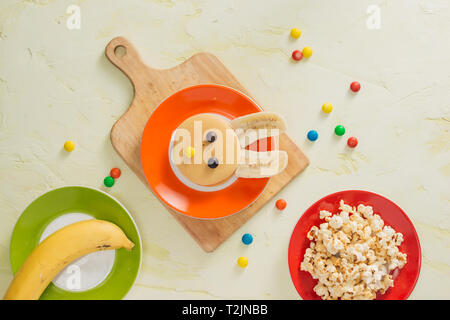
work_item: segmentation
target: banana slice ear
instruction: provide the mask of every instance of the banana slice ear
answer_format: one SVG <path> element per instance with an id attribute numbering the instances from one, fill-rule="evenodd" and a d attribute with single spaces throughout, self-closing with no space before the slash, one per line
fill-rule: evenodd
<path id="1" fill-rule="evenodd" d="M 231 125 L 238 136 L 242 149 L 258 140 L 273 136 L 281 135 L 286 129 L 286 122 L 282 116 L 276 113 L 262 112 L 255 113 L 239 117 L 231 121 Z"/>
<path id="2" fill-rule="evenodd" d="M 283 171 L 286 167 L 288 163 L 288 156 L 286 152 L 277 150 L 273 151 L 260 152 L 247 150 L 242 150 L 241 155 L 241 162 L 238 167 L 235 173 L 237 177 L 248 178 L 261 178 L 273 176 Z"/>

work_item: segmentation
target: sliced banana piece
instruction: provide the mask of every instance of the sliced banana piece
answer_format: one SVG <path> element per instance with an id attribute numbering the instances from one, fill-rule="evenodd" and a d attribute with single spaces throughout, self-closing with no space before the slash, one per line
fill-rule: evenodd
<path id="1" fill-rule="evenodd" d="M 248 178 L 261 178 L 273 176 L 283 171 L 286 167 L 288 163 L 288 156 L 286 152 L 277 150 L 273 151 L 260 152 L 247 150 L 242 150 L 241 155 L 241 162 L 238 167 L 235 173 L 237 177 Z"/>
<path id="2" fill-rule="evenodd" d="M 231 121 L 231 125 L 238 136 L 241 146 L 244 148 L 258 140 L 273 136 L 281 135 L 286 129 L 286 122 L 282 116 L 276 113 L 262 112 L 255 113 L 239 117 Z"/>

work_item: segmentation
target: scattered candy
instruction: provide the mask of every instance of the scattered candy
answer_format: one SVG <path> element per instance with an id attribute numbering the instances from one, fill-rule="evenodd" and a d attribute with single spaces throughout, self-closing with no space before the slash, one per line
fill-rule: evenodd
<path id="1" fill-rule="evenodd" d="M 350 89 L 354 92 L 358 92 L 359 91 L 361 87 L 360 83 L 355 81 L 354 83 L 353 81 L 350 85 Z"/>
<path id="2" fill-rule="evenodd" d="M 307 136 L 308 140 L 312 141 L 316 141 L 318 139 L 318 135 L 317 131 L 313 130 L 310 130 L 307 134 Z"/>
<path id="3" fill-rule="evenodd" d="M 111 168 L 110 175 L 111 177 L 115 179 L 119 178 L 121 175 L 121 170 L 118 168 L 113 168 L 112 170 Z"/>
<path id="4" fill-rule="evenodd" d="M 341 125 L 339 125 L 335 127 L 335 131 L 334 129 L 336 135 L 341 136 L 345 134 L 345 127 Z"/>
<path id="5" fill-rule="evenodd" d="M 298 28 L 295 28 L 291 29 L 290 33 L 291 37 L 296 39 L 300 37 L 301 35 L 301 30 L 298 29 Z"/>
<path id="6" fill-rule="evenodd" d="M 109 176 L 105 178 L 104 181 L 104 185 L 109 188 L 110 187 L 112 187 L 113 186 L 115 182 L 113 177 Z"/>
<path id="7" fill-rule="evenodd" d="M 192 147 L 190 146 L 185 149 L 185 153 L 186 157 L 191 158 L 193 158 L 195 155 L 195 149 Z"/>
<path id="8" fill-rule="evenodd" d="M 302 51 L 301 53 L 299 50 L 296 50 L 292 52 L 292 59 L 296 61 L 300 61 L 303 57 Z"/>
<path id="9" fill-rule="evenodd" d="M 253 238 L 251 234 L 250 234 L 247 233 L 242 236 L 242 241 L 245 245 L 249 245 L 253 242 Z"/>
<path id="10" fill-rule="evenodd" d="M 280 210 L 284 210 L 286 208 L 287 204 L 285 200 L 284 199 L 280 199 L 276 201 L 276 208 Z"/>
<path id="11" fill-rule="evenodd" d="M 211 143 L 215 141 L 217 137 L 217 134 L 213 131 L 209 131 L 211 132 L 208 132 L 206 136 L 206 140 Z"/>
<path id="12" fill-rule="evenodd" d="M 350 137 L 347 141 L 347 143 L 348 147 L 353 148 L 354 148 L 358 145 L 358 141 L 356 137 Z"/>
<path id="13" fill-rule="evenodd" d="M 305 47 L 304 49 L 303 47 L 302 54 L 303 52 L 303 57 L 308 58 L 312 56 L 313 52 L 312 48 L 310 47 Z"/>
<path id="14" fill-rule="evenodd" d="M 75 146 L 74 142 L 72 141 L 66 141 L 64 144 L 64 149 L 68 152 L 70 152 L 74 150 Z"/>
<path id="15" fill-rule="evenodd" d="M 242 268 L 246 268 L 248 265 L 248 259 L 245 257 L 239 257 L 237 261 L 238 266 Z"/>
<path id="16" fill-rule="evenodd" d="M 216 159 L 218 158 L 213 157 L 211 158 L 209 158 L 208 161 L 208 167 L 212 168 L 214 169 L 215 167 L 216 169 L 219 164 L 218 160 Z"/>
<path id="17" fill-rule="evenodd" d="M 327 102 L 323 104 L 322 107 L 322 111 L 325 113 L 330 113 L 333 109 L 333 107 L 331 103 Z"/>

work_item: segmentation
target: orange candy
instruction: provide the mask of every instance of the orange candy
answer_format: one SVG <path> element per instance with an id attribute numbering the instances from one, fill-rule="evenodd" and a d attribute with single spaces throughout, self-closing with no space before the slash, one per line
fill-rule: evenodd
<path id="1" fill-rule="evenodd" d="M 280 210 L 284 210 L 286 208 L 287 204 L 285 200 L 284 199 L 280 199 L 276 201 L 276 208 Z"/>
<path id="2" fill-rule="evenodd" d="M 111 177 L 115 179 L 119 178 L 121 174 L 121 170 L 117 168 L 113 168 L 112 170 L 111 168 L 110 175 Z"/>

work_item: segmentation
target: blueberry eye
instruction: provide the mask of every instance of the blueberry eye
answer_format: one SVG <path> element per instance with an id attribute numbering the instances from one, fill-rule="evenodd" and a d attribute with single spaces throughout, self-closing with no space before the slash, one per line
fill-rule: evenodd
<path id="1" fill-rule="evenodd" d="M 209 131 L 206 136 L 206 140 L 211 143 L 215 141 L 217 137 L 216 133 L 212 131 Z"/>
<path id="2" fill-rule="evenodd" d="M 211 158 L 209 158 L 208 161 L 208 167 L 213 168 L 213 169 L 217 167 L 218 167 L 219 163 L 217 159 L 218 158 L 213 157 Z"/>

